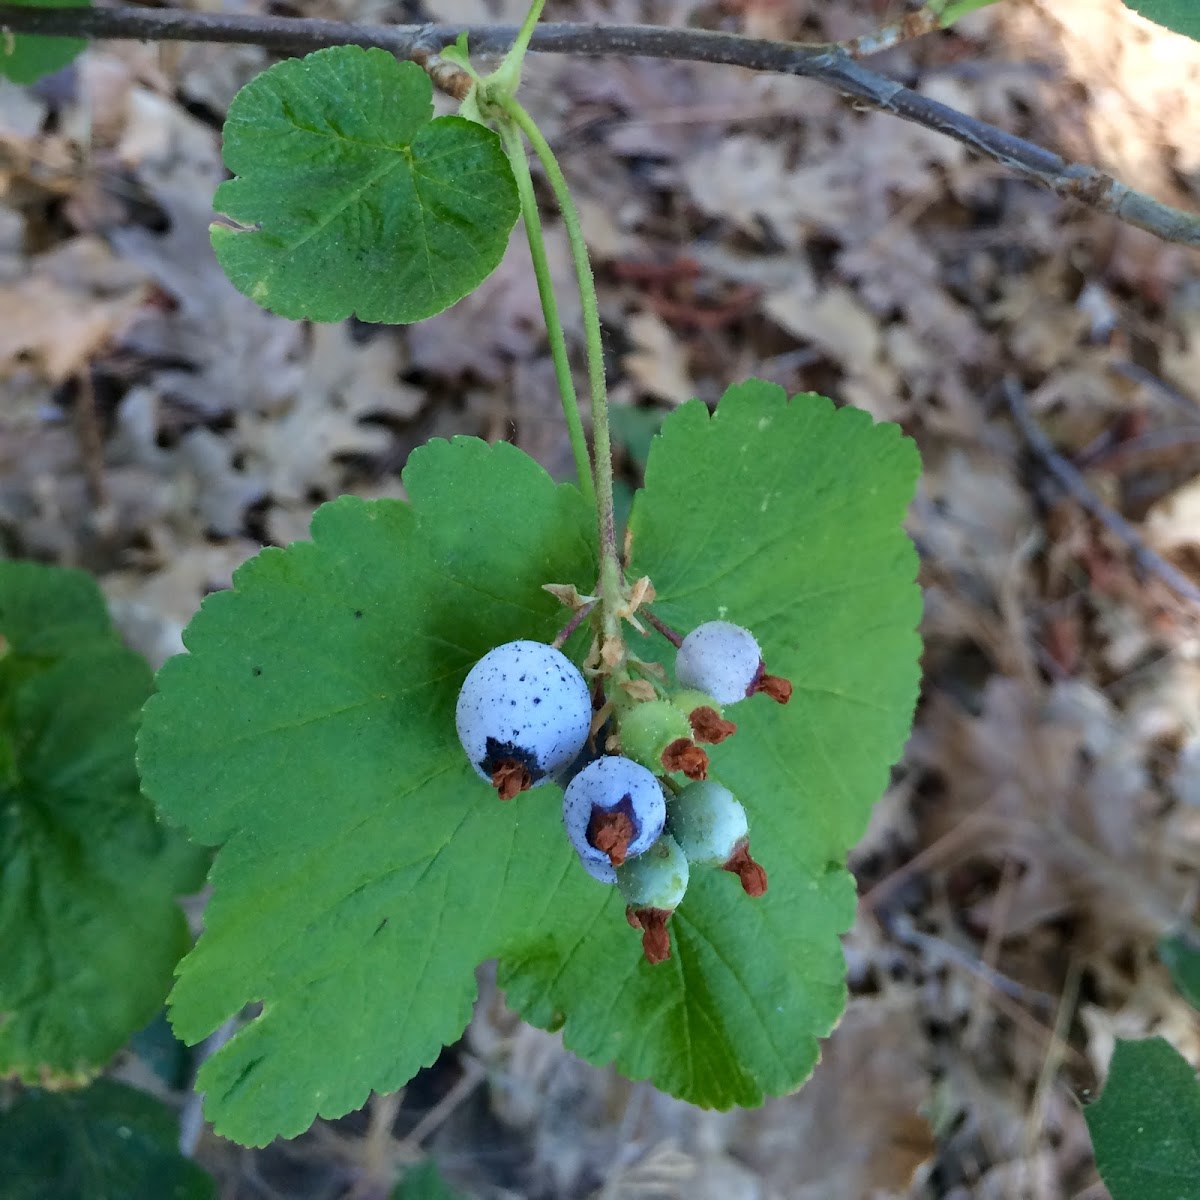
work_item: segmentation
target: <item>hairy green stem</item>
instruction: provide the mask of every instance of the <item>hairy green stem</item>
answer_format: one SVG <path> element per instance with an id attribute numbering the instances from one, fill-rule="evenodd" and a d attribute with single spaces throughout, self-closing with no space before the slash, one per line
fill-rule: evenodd
<path id="1" fill-rule="evenodd" d="M 565 337 L 557 305 L 533 183 L 521 134 L 511 122 L 500 121 L 500 134 L 516 181 L 523 219 L 548 336 L 551 355 L 581 492 L 591 507 L 595 505 L 595 493 L 588 449 L 569 361 Z"/>
<path id="2" fill-rule="evenodd" d="M 595 285 L 578 212 L 565 179 L 551 148 L 532 118 L 512 95 L 498 95 L 496 101 L 522 131 L 542 164 L 559 207 L 568 237 L 580 292 L 586 341 L 593 435 L 593 459 L 599 542 L 599 588 L 603 603 L 602 627 L 605 637 L 621 638 L 620 620 L 617 613 L 624 600 L 622 593 L 622 575 L 616 539 L 613 503 L 613 474 L 602 338 Z"/>
<path id="3" fill-rule="evenodd" d="M 533 0 L 512 44 L 498 68 L 488 77 L 488 81 L 496 86 L 496 90 L 514 95 L 520 84 L 523 62 L 529 47 L 530 42 L 544 6 L 545 0 Z"/>

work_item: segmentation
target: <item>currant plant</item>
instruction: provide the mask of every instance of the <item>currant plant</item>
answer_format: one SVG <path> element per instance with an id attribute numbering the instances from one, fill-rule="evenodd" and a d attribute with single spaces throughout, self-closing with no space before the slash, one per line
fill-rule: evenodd
<path id="1" fill-rule="evenodd" d="M 234 178 L 218 191 L 213 244 L 234 285 L 275 311 L 316 319 L 420 320 L 462 296 L 498 262 L 519 211 L 539 286 L 579 481 L 560 484 L 514 446 L 461 438 L 427 443 L 404 467 L 407 502 L 340 498 L 316 511 L 309 541 L 263 551 L 236 572 L 233 589 L 208 597 L 184 634 L 189 653 L 165 664 L 143 716 L 138 755 L 146 792 L 200 844 L 217 848 L 203 935 L 180 966 L 169 1009 L 176 1033 L 194 1043 L 254 1002 L 262 1006 L 204 1066 L 197 1082 L 218 1133 L 257 1145 L 362 1105 L 370 1090 L 395 1090 L 460 1034 L 471 1014 L 477 964 L 494 957 L 509 1004 L 531 1023 L 559 1030 L 574 1051 L 703 1106 L 751 1105 L 801 1085 L 845 1002 L 840 935 L 854 920 L 855 890 L 844 863 L 909 733 L 918 680 L 916 556 L 900 525 L 919 471 L 912 442 L 864 413 L 754 380 L 729 389 L 713 412 L 696 400 L 673 412 L 654 439 L 619 552 L 598 304 L 577 211 L 547 141 L 515 96 L 537 5 L 498 71 L 481 77 L 461 43 L 441 55 L 471 82 L 458 116 L 432 118 L 427 75 L 380 52 L 341 46 L 277 65 L 250 83 L 232 105 L 224 150 Z M 703 856 L 695 864 L 664 829 L 669 799 L 705 778 L 736 794 L 764 859 L 761 888 Z M 538 158 L 568 232 L 585 317 L 591 446 L 586 439 L 544 251 L 526 147 Z M 688 635 L 715 622 L 740 626 L 755 647 L 750 673 L 727 699 L 676 658 Z"/>

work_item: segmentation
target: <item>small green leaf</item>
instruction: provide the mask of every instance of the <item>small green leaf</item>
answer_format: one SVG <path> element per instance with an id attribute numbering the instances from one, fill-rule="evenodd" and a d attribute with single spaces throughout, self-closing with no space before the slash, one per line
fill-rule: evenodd
<path id="1" fill-rule="evenodd" d="M 461 1194 L 448 1186 L 443 1179 L 434 1160 L 428 1160 L 408 1170 L 393 1192 L 392 1200 L 462 1200 Z"/>
<path id="2" fill-rule="evenodd" d="M 430 443 L 412 455 L 403 476 L 412 504 L 342 498 L 318 510 L 310 542 L 265 551 L 236 572 L 233 590 L 209 596 L 184 635 L 190 654 L 170 660 L 158 675 L 159 694 L 147 704 L 139 743 L 144 786 L 165 811 L 207 844 L 225 843 L 217 858 L 203 936 L 180 966 L 170 1014 L 178 1035 L 196 1042 L 252 1000 L 263 1000 L 263 1012 L 206 1062 L 199 1079 L 208 1113 L 222 1134 L 254 1145 L 301 1132 L 318 1114 L 335 1117 L 363 1104 L 370 1090 L 393 1091 L 460 1034 L 470 1015 L 477 963 L 546 930 L 562 944 L 578 936 L 575 917 L 596 908 L 592 882 L 573 866 L 561 823 L 561 792 L 547 784 L 503 805 L 468 765 L 456 737 L 454 714 L 457 692 L 470 666 L 492 646 L 516 637 L 551 638 L 565 611 L 540 585 L 595 579 L 593 517 L 575 487 L 559 485 L 517 448 L 464 438 Z M 561 892 L 563 912 L 546 907 Z"/>
<path id="3" fill-rule="evenodd" d="M 162 1103 L 143 1093 L 104 1078 L 82 1090 L 63 1093 L 32 1091 L 22 1095 L 11 1109 L 0 1113 L 0 1185 L 5 1200 L 216 1200 L 216 1186 L 211 1177 L 178 1152 L 179 1121 Z"/>
<path id="4" fill-rule="evenodd" d="M 1200 1084 L 1191 1065 L 1162 1037 L 1132 1041 L 1118 1039 L 1102 1097 L 1084 1109 L 1100 1174 L 1114 1200 L 1196 1200 L 1200 1178 Z"/>
<path id="5" fill-rule="evenodd" d="M 19 84 L 29 84 L 66 66 L 86 48 L 88 42 L 83 38 L 49 37 L 17 33 L 0 37 L 0 76 Z M 13 0 L 17 4 L 24 6 L 57 7 L 90 7 L 90 0 Z"/>
<path id="6" fill-rule="evenodd" d="M 174 965 L 187 946 L 188 932 L 174 896 L 200 886 L 205 859 L 178 834 L 160 825 L 139 789 L 133 755 L 137 714 L 150 689 L 150 670 L 97 621 L 104 608 L 95 584 L 80 574 L 31 564 L 0 562 L 0 632 L 10 644 L 0 663 L 0 964 L 0 1072 L 31 1082 L 76 1082 L 93 1075 L 163 1002 Z M 28 622 L 40 599 L 42 611 L 59 626 L 34 632 Z M 49 658 L 45 651 L 57 644 L 66 654 Z"/>
<path id="7" fill-rule="evenodd" d="M 1193 926 L 1163 937 L 1158 944 L 1159 956 L 1169 971 L 1173 981 L 1182 996 L 1194 1007 L 1200 1010 L 1200 931 Z"/>
<path id="8" fill-rule="evenodd" d="M 432 87 L 427 75 L 412 62 L 399 63 L 384 50 L 341 45 L 277 64 L 244 86 L 231 104 L 224 129 L 224 160 L 235 177 L 218 187 L 213 206 L 246 228 L 212 225 L 212 244 L 223 269 L 237 288 L 263 306 L 286 317 L 336 322 L 353 314 L 368 322 L 407 323 L 430 317 L 469 293 L 498 266 L 520 209 L 515 183 L 497 135 L 461 117 L 432 117 Z"/>
<path id="9" fill-rule="evenodd" d="M 1124 0 L 1127 6 L 1142 16 L 1172 31 L 1200 41 L 1200 5 L 1194 0 Z"/>

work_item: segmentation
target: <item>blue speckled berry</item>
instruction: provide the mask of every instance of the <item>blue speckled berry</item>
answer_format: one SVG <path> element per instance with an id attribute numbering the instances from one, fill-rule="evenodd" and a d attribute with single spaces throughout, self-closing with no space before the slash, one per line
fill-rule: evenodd
<path id="1" fill-rule="evenodd" d="M 720 705 L 732 704 L 750 695 L 762 671 L 762 654 L 756 639 L 748 630 L 726 621 L 712 621 L 698 626 L 685 636 L 676 656 L 675 676 L 681 686 L 700 690 L 712 696 Z"/>
<path id="2" fill-rule="evenodd" d="M 584 747 L 589 733 L 592 711 L 589 690 L 579 670 L 558 649 L 540 642 L 520 639 L 494 648 L 474 665 L 461 686 L 456 709 L 457 732 L 466 755 L 479 775 L 494 784 L 503 800 L 540 783 L 572 762 Z"/>
<path id="3" fill-rule="evenodd" d="M 661 835 L 666 815 L 666 805 L 661 785 L 649 770 L 624 757 L 610 754 L 593 762 L 574 777 L 564 793 L 563 820 L 570 842 L 585 865 L 620 866 L 623 862 L 644 852 Z"/>

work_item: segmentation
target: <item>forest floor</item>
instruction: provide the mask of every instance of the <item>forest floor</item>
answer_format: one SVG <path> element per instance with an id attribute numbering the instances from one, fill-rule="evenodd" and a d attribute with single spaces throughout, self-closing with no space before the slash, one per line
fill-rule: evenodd
<path id="1" fill-rule="evenodd" d="M 1195 609 L 1138 566 L 1114 533 L 1057 490 L 1010 417 L 1003 382 L 1015 380 L 1033 417 L 1101 501 L 1133 523 L 1145 543 L 1200 581 L 1200 258 L 1063 200 L 927 130 L 854 107 L 813 82 L 673 62 L 532 60 L 526 101 L 562 156 L 597 266 L 623 482 L 635 486 L 652 432 L 670 407 L 751 375 L 830 395 L 900 424 L 918 441 L 926 467 L 909 526 L 923 558 L 925 682 L 913 738 L 852 864 L 860 882 L 860 918 L 846 941 L 852 1001 L 807 1088 L 754 1112 L 703 1113 L 573 1058 L 556 1037 L 519 1024 L 482 971 L 482 1000 L 465 1038 L 402 1093 L 266 1151 L 243 1151 L 203 1132 L 195 1152 L 231 1199 L 375 1196 L 400 1166 L 433 1154 L 456 1185 L 479 1197 L 1102 1200 L 1079 1104 L 1099 1087 L 1116 1037 L 1160 1033 L 1200 1063 L 1200 1024 L 1159 960 L 1157 942 L 1200 901 L 1200 630 Z M 0 552 L 86 567 L 97 574 L 127 637 L 155 663 L 181 649 L 180 632 L 201 599 L 262 545 L 304 537 L 313 507 L 340 492 L 399 497 L 406 454 L 430 436 L 462 433 L 513 440 L 561 476 L 572 470 L 523 239 L 481 290 L 440 316 L 408 329 L 294 324 L 262 312 L 227 284 L 207 245 L 222 115 L 235 90 L 273 60 L 257 48 L 104 44 L 32 91 L 0 86 Z M 1186 207 L 1200 203 L 1200 46 L 1156 32 L 1114 0 L 1008 0 L 945 33 L 897 48 L 872 65 L 928 94 Z M 580 0 L 554 17 L 703 25 L 799 39 L 841 39 L 876 28 L 898 5 L 822 0 Z M 423 10 L 378 0 L 324 0 L 277 6 L 243 0 L 238 8 L 368 20 L 519 20 L 524 0 L 444 0 Z M 566 240 L 550 218 L 551 263 L 567 285 Z M 568 336 L 581 352 L 578 310 L 567 309 Z"/>

